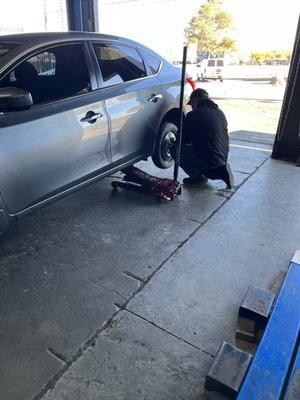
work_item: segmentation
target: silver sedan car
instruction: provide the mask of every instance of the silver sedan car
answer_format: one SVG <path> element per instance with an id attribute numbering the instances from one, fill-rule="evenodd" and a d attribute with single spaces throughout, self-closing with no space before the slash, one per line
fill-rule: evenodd
<path id="1" fill-rule="evenodd" d="M 0 234 L 4 232 L 11 222 L 57 199 L 150 156 L 158 167 L 166 168 L 173 164 L 168 145 L 175 138 L 180 117 L 179 112 L 180 81 L 181 71 L 156 53 L 139 43 L 123 38 L 84 32 L 20 34 L 0 37 Z M 192 90 L 191 82 L 187 81 L 185 94 L 187 99 Z"/>

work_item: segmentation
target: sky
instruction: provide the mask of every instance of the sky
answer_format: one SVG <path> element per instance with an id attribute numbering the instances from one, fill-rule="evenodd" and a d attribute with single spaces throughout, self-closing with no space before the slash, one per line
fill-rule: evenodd
<path id="1" fill-rule="evenodd" d="M 227 0 L 224 7 L 233 15 L 236 29 L 234 33 L 240 46 L 252 50 L 257 50 L 288 49 L 292 47 L 294 41 L 300 9 L 300 0 L 253 0 L 249 1 L 241 0 Z"/>
<path id="2" fill-rule="evenodd" d="M 132 38 L 149 46 L 163 54 L 170 53 L 173 48 L 182 46 L 184 38 L 183 32 L 188 22 L 204 2 L 200 0 L 104 0 L 99 2 L 100 31 Z M 224 0 L 224 8 L 232 14 L 234 20 L 235 30 L 233 34 L 237 40 L 237 44 L 241 52 L 249 52 L 254 50 L 291 49 L 293 45 L 300 8 L 300 0 Z"/>
<path id="3" fill-rule="evenodd" d="M 205 0 L 99 0 L 99 20 L 100 32 L 128 37 L 145 44 L 162 54 L 174 59 L 181 53 L 184 39 L 184 29 L 191 18 Z M 300 0 L 224 0 L 224 8 L 230 12 L 234 19 L 235 30 L 233 34 L 237 40 L 238 47 L 242 53 L 253 51 L 291 49 L 293 45 L 300 8 Z M 66 30 L 66 23 L 65 10 L 65 0 L 0 0 L 0 33 L 16 32 L 20 31 L 27 32 L 32 32 L 48 30 Z M 45 21 L 44 12 L 45 8 L 47 12 L 47 20 Z"/>

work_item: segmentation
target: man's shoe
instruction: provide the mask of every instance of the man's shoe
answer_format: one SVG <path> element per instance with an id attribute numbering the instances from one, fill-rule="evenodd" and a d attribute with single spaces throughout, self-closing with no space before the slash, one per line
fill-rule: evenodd
<path id="1" fill-rule="evenodd" d="M 192 187 L 207 183 L 208 182 L 208 178 L 206 176 L 202 175 L 199 175 L 195 177 L 184 178 L 183 180 L 183 184 L 187 186 L 191 186 Z"/>
<path id="2" fill-rule="evenodd" d="M 226 163 L 224 166 L 224 170 L 222 180 L 226 183 L 227 187 L 228 188 L 230 189 L 234 187 L 234 177 L 230 166 L 229 163 Z"/>

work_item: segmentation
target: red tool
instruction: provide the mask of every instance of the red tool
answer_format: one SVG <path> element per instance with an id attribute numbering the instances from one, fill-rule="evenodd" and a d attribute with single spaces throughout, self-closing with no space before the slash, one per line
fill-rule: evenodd
<path id="1" fill-rule="evenodd" d="M 122 181 L 113 181 L 111 184 L 113 188 L 120 188 L 152 196 L 161 200 L 173 200 L 175 196 L 181 194 L 181 185 L 178 181 L 178 174 L 180 158 L 182 133 L 184 89 L 186 78 L 187 47 L 185 45 L 183 53 L 180 100 L 179 108 L 181 119 L 180 117 L 176 143 L 176 155 L 175 159 L 173 179 L 165 179 L 153 176 L 133 166 L 127 168 L 121 171 L 125 174 Z"/>
<path id="2" fill-rule="evenodd" d="M 155 177 L 133 166 L 131 166 L 121 171 L 125 174 L 122 181 L 113 181 L 111 184 L 113 188 L 119 187 L 128 190 L 152 196 L 160 200 L 173 200 L 175 196 L 181 194 L 181 184 L 177 181 Z"/>

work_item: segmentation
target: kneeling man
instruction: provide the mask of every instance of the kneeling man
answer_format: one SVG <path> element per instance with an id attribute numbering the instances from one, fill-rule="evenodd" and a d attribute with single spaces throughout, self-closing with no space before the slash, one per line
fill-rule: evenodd
<path id="1" fill-rule="evenodd" d="M 208 179 L 220 179 L 224 181 L 228 188 L 232 188 L 234 184 L 232 172 L 228 162 L 229 144 L 228 127 L 226 118 L 222 110 L 209 97 L 208 93 L 203 89 L 194 89 L 190 97 L 189 103 L 193 110 L 187 114 L 183 126 L 182 147 L 181 151 L 180 164 L 181 168 L 186 172 L 189 177 L 182 180 L 184 184 L 190 186 L 195 186 L 201 184 L 206 183 Z"/>

